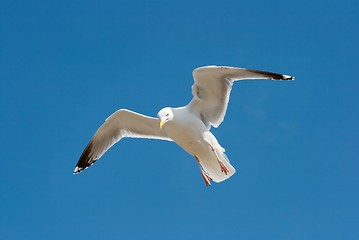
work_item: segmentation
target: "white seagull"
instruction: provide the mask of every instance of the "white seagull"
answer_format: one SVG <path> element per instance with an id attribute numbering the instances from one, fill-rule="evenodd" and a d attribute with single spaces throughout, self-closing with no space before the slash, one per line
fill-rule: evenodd
<path id="1" fill-rule="evenodd" d="M 193 71 L 194 83 L 192 87 L 193 98 L 189 104 L 185 106 L 176 108 L 166 107 L 160 110 L 157 114 L 158 118 L 149 117 L 135 112 L 124 109 L 117 110 L 102 124 L 84 150 L 73 172 L 78 173 L 90 166 L 95 162 L 112 146 L 124 137 L 157 139 L 173 141 L 194 157 L 198 164 L 202 176 L 206 186 L 210 185 L 212 180 L 215 182 L 220 182 L 226 180 L 235 173 L 235 169 L 230 163 L 224 152 L 224 148 L 219 144 L 215 136 L 210 132 L 211 126 L 217 128 L 223 120 L 225 115 L 233 83 L 237 80 L 256 79 L 283 80 L 294 80 L 292 76 L 262 71 L 223 66 L 207 66 L 198 68 Z"/>

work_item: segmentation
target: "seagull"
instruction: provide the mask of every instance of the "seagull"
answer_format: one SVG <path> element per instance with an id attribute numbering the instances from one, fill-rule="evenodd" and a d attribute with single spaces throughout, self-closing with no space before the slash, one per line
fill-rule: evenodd
<path id="1" fill-rule="evenodd" d="M 292 76 L 270 72 L 241 68 L 222 66 L 205 66 L 197 68 L 193 71 L 194 83 L 192 87 L 193 98 L 188 105 L 181 107 L 174 108 L 170 107 L 165 107 L 158 112 L 157 117 L 150 117 L 129 110 L 123 109 L 118 110 L 108 117 L 93 136 L 80 157 L 74 170 L 74 174 L 79 173 L 93 164 L 111 147 L 123 138 L 127 137 L 136 138 L 158 139 L 162 140 L 173 141 L 194 157 L 199 167 L 200 172 L 206 186 L 210 186 L 212 181 L 217 182 L 221 182 L 229 178 L 235 173 L 235 169 L 230 163 L 225 153 L 225 149 L 220 144 L 210 130 L 212 126 L 216 128 L 221 124 L 224 119 L 233 83 L 238 80 L 264 79 L 269 80 L 295 80 Z"/>

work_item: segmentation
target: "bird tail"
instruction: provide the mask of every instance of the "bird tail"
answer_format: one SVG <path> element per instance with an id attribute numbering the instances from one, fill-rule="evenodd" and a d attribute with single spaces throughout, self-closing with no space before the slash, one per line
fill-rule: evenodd
<path id="1" fill-rule="evenodd" d="M 204 139 L 209 145 L 212 151 L 208 151 L 209 154 L 203 159 L 200 159 L 200 163 L 206 172 L 212 179 L 215 182 L 221 182 L 231 177 L 236 171 L 234 167 L 230 163 L 230 162 L 225 153 L 225 149 L 222 147 L 220 145 L 212 133 L 208 132 L 204 132 Z"/>
<path id="2" fill-rule="evenodd" d="M 217 161 L 217 159 L 212 159 L 212 161 L 205 161 L 201 162 L 201 164 L 205 171 L 211 178 L 214 182 L 221 182 L 229 178 L 236 172 L 235 168 L 231 165 L 228 159 L 224 153 L 222 153 L 221 161 L 224 165 L 226 169 L 227 172 L 223 171 L 221 167 Z"/>

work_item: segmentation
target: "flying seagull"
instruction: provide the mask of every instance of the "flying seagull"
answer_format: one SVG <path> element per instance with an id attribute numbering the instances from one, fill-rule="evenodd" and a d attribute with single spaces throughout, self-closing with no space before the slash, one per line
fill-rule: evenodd
<path id="1" fill-rule="evenodd" d="M 220 182 L 225 180 L 232 176 L 235 172 L 235 168 L 231 165 L 225 154 L 225 150 L 218 142 L 215 136 L 210 132 L 211 126 L 216 128 L 221 124 L 224 119 L 233 83 L 237 80 L 257 79 L 280 80 L 294 80 L 292 76 L 269 72 L 232 67 L 222 66 L 207 66 L 198 68 L 193 71 L 194 83 L 192 87 L 193 98 L 189 104 L 185 106 L 176 108 L 166 107 L 159 111 L 156 118 L 143 115 L 129 110 L 123 109 L 118 110 L 108 117 L 104 123 L 102 124 L 86 147 L 79 159 L 73 173 L 78 173 L 90 166 L 95 162 L 112 146 L 124 137 L 157 139 L 173 141 L 194 157 L 199 166 L 200 172 L 206 185 L 211 185 L 211 180 L 215 182 Z"/>

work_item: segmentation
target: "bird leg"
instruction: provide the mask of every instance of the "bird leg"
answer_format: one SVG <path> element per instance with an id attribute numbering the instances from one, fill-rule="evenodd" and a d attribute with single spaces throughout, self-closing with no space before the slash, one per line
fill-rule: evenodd
<path id="1" fill-rule="evenodd" d="M 213 147 L 211 146 L 213 145 L 207 144 L 209 145 L 211 149 L 214 153 L 220 166 L 221 170 L 221 172 L 223 172 L 226 176 L 229 172 L 229 170 L 228 169 L 220 159 L 217 153 Z"/>
<path id="2" fill-rule="evenodd" d="M 206 185 L 207 186 L 211 186 L 211 183 L 210 182 L 212 179 L 203 169 L 202 165 L 201 165 L 197 156 L 194 156 L 199 166 L 200 171 L 203 179 Z"/>
<path id="3" fill-rule="evenodd" d="M 200 170 L 200 171 L 204 181 L 206 185 L 207 186 L 211 186 L 211 185 L 210 181 L 212 180 L 207 173 L 205 173 L 202 169 L 201 167 Z"/>
<path id="4" fill-rule="evenodd" d="M 229 172 L 229 170 L 228 169 L 220 159 L 218 162 L 221 168 L 221 170 L 226 176 Z"/>

